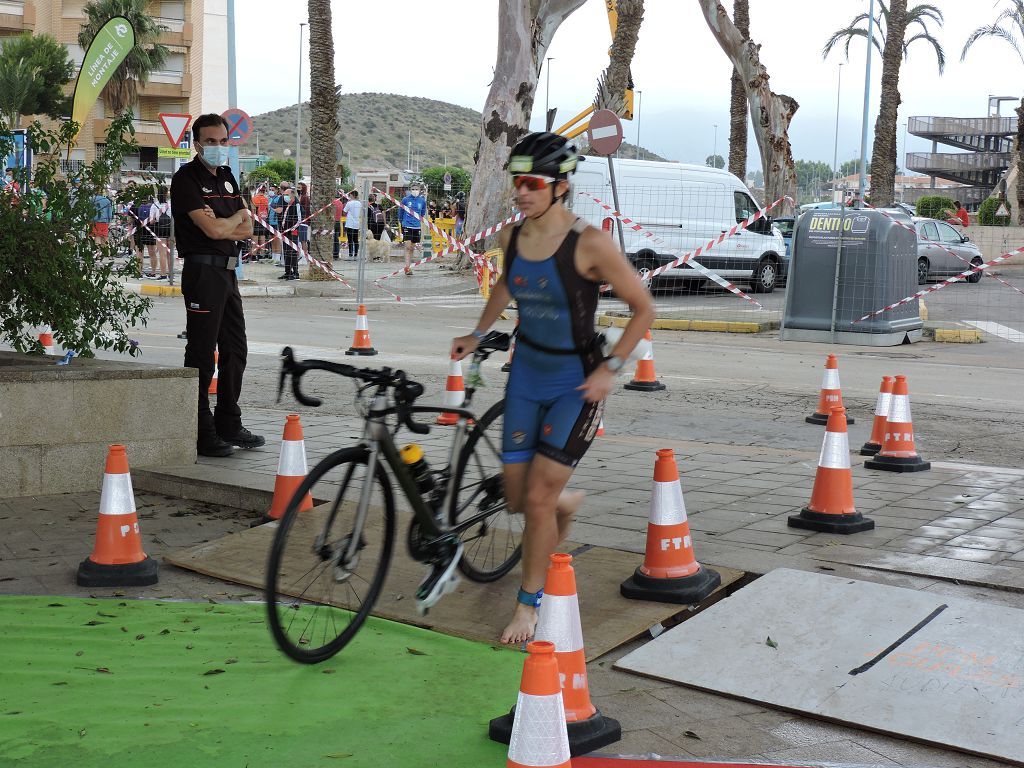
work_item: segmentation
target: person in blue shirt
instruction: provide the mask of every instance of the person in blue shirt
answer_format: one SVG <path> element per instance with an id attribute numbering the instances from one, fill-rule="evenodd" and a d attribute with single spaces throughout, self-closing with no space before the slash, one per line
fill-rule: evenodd
<path id="1" fill-rule="evenodd" d="M 271 185 L 268 191 L 268 224 L 275 229 L 279 228 L 278 208 L 284 207 L 276 185 Z M 268 232 L 268 235 L 271 239 L 270 247 L 272 260 L 274 264 L 282 264 L 282 243 L 280 237 L 276 236 L 274 232 Z"/>
<path id="2" fill-rule="evenodd" d="M 109 232 L 109 226 L 113 218 L 113 205 L 109 197 L 101 193 L 98 193 L 92 197 L 96 212 L 93 218 L 92 233 L 93 240 L 99 245 L 106 245 L 108 240 Z"/>
<path id="3" fill-rule="evenodd" d="M 412 275 L 411 259 L 415 244 L 419 243 L 421 239 L 421 218 L 426 215 L 427 205 L 421 182 L 414 182 L 410 185 L 409 192 L 401 201 L 403 206 L 415 212 L 415 216 L 402 208 L 400 218 L 402 230 L 405 258 L 405 275 Z"/>

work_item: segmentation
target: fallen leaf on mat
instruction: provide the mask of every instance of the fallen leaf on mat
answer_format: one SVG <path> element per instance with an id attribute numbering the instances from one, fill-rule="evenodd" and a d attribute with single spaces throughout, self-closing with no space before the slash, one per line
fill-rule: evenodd
<path id="1" fill-rule="evenodd" d="M 768 636 L 765 641 L 765 645 L 774 649 L 778 649 L 778 644 L 774 641 Z"/>
<path id="2" fill-rule="evenodd" d="M 693 731 L 688 730 L 684 732 L 684 736 L 692 739 L 701 740 L 701 737 Z"/>
<path id="3" fill-rule="evenodd" d="M 84 738 L 85 737 L 87 733 L 86 729 L 80 729 L 78 733 L 78 734 L 80 738 Z"/>
<path id="4" fill-rule="evenodd" d="M 407 652 L 412 655 L 421 656 L 428 655 L 424 652 L 416 649 L 415 648 L 407 647 Z"/>
<path id="5" fill-rule="evenodd" d="M 208 676 L 221 674 L 226 671 L 222 669 L 217 668 L 211 669 L 203 673 L 204 676 Z"/>
<path id="6" fill-rule="evenodd" d="M 99 667 L 94 670 L 99 673 L 112 674 L 110 669 L 106 667 Z"/>
<path id="7" fill-rule="evenodd" d="M 46 606 L 48 607 L 65 607 L 64 604 L 56 603 L 51 603 Z"/>
<path id="8" fill-rule="evenodd" d="M 75 654 L 76 657 L 79 657 L 83 655 L 84 651 L 78 650 Z"/>
<path id="9" fill-rule="evenodd" d="M 102 625 L 106 623 L 106 622 L 94 620 L 90 620 L 89 622 L 86 622 L 85 626 L 93 626 Z"/>
<path id="10" fill-rule="evenodd" d="M 97 615 L 101 617 L 108 618 L 115 618 L 116 616 L 117 615 L 113 614 L 102 612 L 97 612 Z"/>
<path id="11" fill-rule="evenodd" d="M 140 634 L 135 637 L 135 638 L 137 641 L 145 638 L 145 636 L 144 634 Z"/>
<path id="12" fill-rule="evenodd" d="M 238 659 L 236 658 L 230 658 L 225 661 L 226 665 L 238 663 Z"/>
<path id="13" fill-rule="evenodd" d="M 192 650 L 194 647 L 194 645 L 192 644 L 188 644 L 185 646 L 186 650 Z"/>
<path id="14" fill-rule="evenodd" d="M 52 683 L 52 685 L 57 686 L 63 686 L 69 684 L 65 681 L 60 681 Z"/>
<path id="15" fill-rule="evenodd" d="M 329 669 L 323 669 L 322 672 L 324 674 L 333 674 L 337 671 L 334 669 L 327 668 Z"/>
<path id="16" fill-rule="evenodd" d="M 325 754 L 324 757 L 330 759 L 343 759 L 353 757 L 353 753 L 334 753 L 332 754 Z"/>

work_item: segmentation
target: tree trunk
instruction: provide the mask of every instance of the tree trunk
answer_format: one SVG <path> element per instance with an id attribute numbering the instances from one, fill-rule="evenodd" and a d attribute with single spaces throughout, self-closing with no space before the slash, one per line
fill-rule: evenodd
<path id="1" fill-rule="evenodd" d="M 698 0 L 710 30 L 739 73 L 744 84 L 755 136 L 761 154 L 767 204 L 785 195 L 795 199 L 797 191 L 797 180 L 791 147 L 788 137 L 788 127 L 799 105 L 791 96 L 773 93 L 769 85 L 769 75 L 759 60 L 759 46 L 741 35 L 718 0 Z M 791 204 L 783 203 L 781 211 L 792 211 Z"/>
<path id="2" fill-rule="evenodd" d="M 887 20 L 885 42 L 882 57 L 880 108 L 875 127 L 871 163 L 870 203 L 877 207 L 888 207 L 894 204 L 897 152 L 898 111 L 901 99 L 898 87 L 901 67 L 904 51 L 904 43 L 907 20 L 907 0 L 892 0 Z"/>
<path id="3" fill-rule="evenodd" d="M 1018 123 L 1014 156 L 1017 171 L 1016 178 L 1016 209 L 1013 213 L 1018 226 L 1024 226 L 1024 98 L 1015 110 L 1018 117 Z"/>
<path id="4" fill-rule="evenodd" d="M 318 211 L 334 199 L 336 192 L 336 158 L 335 139 L 338 129 L 338 97 L 335 85 L 331 0 L 308 0 L 310 81 L 310 138 L 311 182 L 310 194 L 312 211 Z M 331 261 L 333 250 L 333 211 L 329 207 L 310 222 L 310 230 L 314 233 L 327 232 L 331 234 L 313 234 L 310 239 L 311 254 L 321 260 Z"/>
<path id="5" fill-rule="evenodd" d="M 504 171 L 513 146 L 527 131 L 542 62 L 555 31 L 568 16 L 584 4 L 585 0 L 499 0 L 499 45 L 492 83 L 483 111 L 480 138 L 476 154 L 472 186 L 467 208 L 467 232 L 473 233 L 502 219 L 510 209 L 511 193 L 510 179 Z"/>
<path id="6" fill-rule="evenodd" d="M 632 88 L 631 65 L 634 56 L 644 12 L 644 0 L 618 0 L 616 9 L 617 13 L 617 25 L 610 52 L 610 62 L 600 81 L 595 106 L 599 109 L 610 109 L 620 116 L 625 113 L 625 93 L 628 88 Z"/>
<path id="7" fill-rule="evenodd" d="M 745 88 L 739 73 L 734 67 L 731 78 L 730 125 L 728 170 L 743 181 L 746 177 L 747 163 L 747 116 L 748 112 Z M 737 30 L 744 40 L 749 39 L 749 0 L 734 0 L 734 23 Z"/>

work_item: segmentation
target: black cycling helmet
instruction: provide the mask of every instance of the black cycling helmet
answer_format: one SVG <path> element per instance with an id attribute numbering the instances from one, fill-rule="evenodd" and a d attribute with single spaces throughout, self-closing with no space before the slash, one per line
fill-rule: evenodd
<path id="1" fill-rule="evenodd" d="M 563 136 L 550 132 L 537 132 L 528 134 L 519 141 L 512 150 L 508 165 L 508 171 L 512 174 L 534 174 L 548 176 L 558 179 L 566 179 L 576 168 L 578 160 L 578 149 Z"/>

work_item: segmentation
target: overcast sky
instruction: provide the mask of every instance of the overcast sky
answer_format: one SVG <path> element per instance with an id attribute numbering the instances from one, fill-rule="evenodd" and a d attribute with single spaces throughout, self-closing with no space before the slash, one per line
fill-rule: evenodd
<path id="1" fill-rule="evenodd" d="M 388 0 L 356 3 L 333 0 L 337 79 L 345 93 L 380 92 L 426 97 L 481 110 L 486 99 L 497 47 L 497 0 Z M 648 0 L 633 66 L 634 86 L 641 92 L 639 118 L 625 124 L 626 139 L 643 145 L 669 159 L 700 163 L 714 150 L 727 154 L 730 65 L 706 26 L 696 0 Z M 789 131 L 796 159 L 832 161 L 835 136 L 838 64 L 843 63 L 839 110 L 838 152 L 840 161 L 859 155 L 865 67 L 864 41 L 853 42 L 848 63 L 840 47 L 823 63 L 820 50 L 831 33 L 868 8 L 868 0 L 750 0 L 752 38 L 761 45 L 761 58 L 770 73 L 772 89 L 796 98 L 800 106 Z M 985 40 L 975 45 L 962 64 L 959 56 L 969 31 L 994 19 L 1001 4 L 990 0 L 931 0 L 945 15 L 944 27 L 933 31 L 946 50 L 947 67 L 940 78 L 930 44 L 915 42 L 902 69 L 900 123 L 916 115 L 981 116 L 987 113 L 988 95 L 1019 95 L 1024 66 L 1006 43 Z M 305 3 L 298 0 L 241 0 L 237 1 L 238 104 L 252 115 L 295 104 L 298 87 L 299 22 L 306 21 Z M 560 27 L 550 48 L 550 105 L 558 107 L 559 124 L 592 102 L 598 75 L 606 65 L 610 35 L 603 0 L 589 0 Z M 548 66 L 544 66 L 538 88 L 532 126 L 542 127 Z M 877 54 L 872 57 L 871 127 L 877 110 L 881 61 Z M 909 151 L 930 151 L 929 141 L 909 136 Z M 303 63 L 302 100 L 309 99 L 308 60 Z M 751 137 L 750 168 L 759 166 Z M 898 137 L 901 163 L 904 151 L 902 126 Z M 1003 104 L 1003 114 L 1012 114 L 1012 104 Z M 308 57 L 308 30 L 303 55 Z"/>

